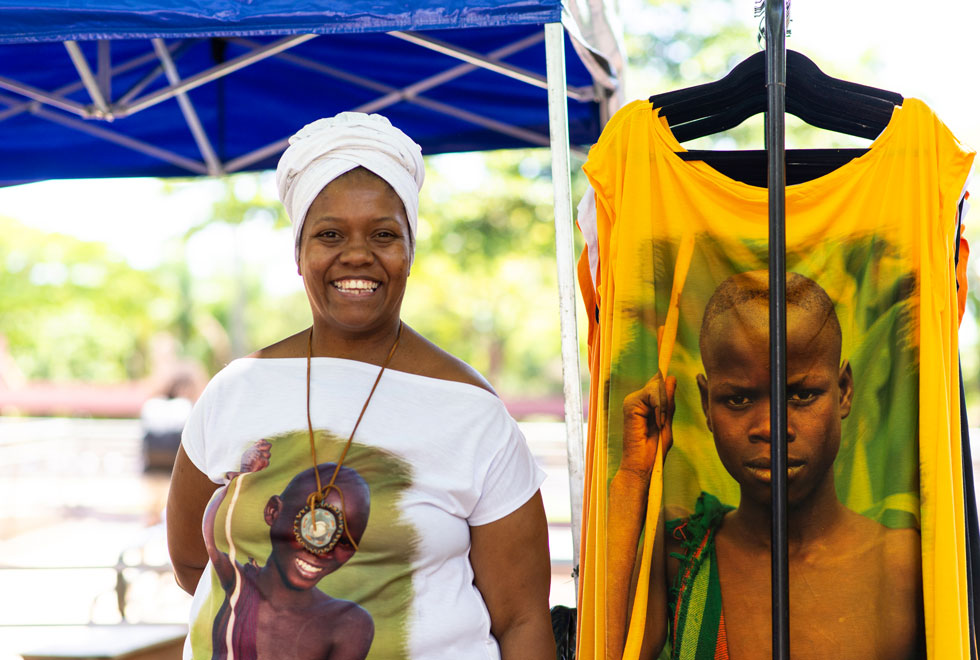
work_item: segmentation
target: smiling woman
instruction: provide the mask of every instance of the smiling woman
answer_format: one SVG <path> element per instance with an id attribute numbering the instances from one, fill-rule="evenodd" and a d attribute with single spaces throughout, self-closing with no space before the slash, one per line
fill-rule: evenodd
<path id="1" fill-rule="evenodd" d="M 400 309 L 414 255 L 419 191 L 424 175 L 419 146 L 381 116 L 346 113 L 308 125 L 293 137 L 278 167 L 279 193 L 293 223 L 296 262 L 312 311 L 313 325 L 229 365 L 207 386 L 188 423 L 175 467 L 167 514 L 170 551 L 179 583 L 195 596 L 185 657 L 488 658 L 553 658 L 554 650 L 548 606 L 550 575 L 545 517 L 538 488 L 543 477 L 514 421 L 482 376 L 402 323 Z"/>
<path id="2" fill-rule="evenodd" d="M 343 333 L 370 334 L 382 327 L 396 326 L 413 254 L 412 236 L 401 199 L 384 180 L 360 166 L 343 175 L 326 186 L 311 204 L 301 235 L 299 267 L 314 316 L 324 324 L 331 325 Z"/>

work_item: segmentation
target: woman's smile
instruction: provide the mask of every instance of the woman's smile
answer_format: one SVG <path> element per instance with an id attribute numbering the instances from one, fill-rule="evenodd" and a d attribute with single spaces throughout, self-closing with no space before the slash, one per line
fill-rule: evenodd
<path id="1" fill-rule="evenodd" d="M 331 285 L 342 293 L 356 297 L 364 297 L 373 294 L 382 284 L 378 281 L 369 279 L 343 278 L 331 282 Z"/>
<path id="2" fill-rule="evenodd" d="M 401 303 L 411 262 L 410 231 L 401 200 L 385 181 L 366 171 L 355 170 L 329 183 L 314 200 L 308 212 L 301 240 L 299 265 L 318 331 L 336 331 L 345 334 L 387 333 L 398 324 Z"/>

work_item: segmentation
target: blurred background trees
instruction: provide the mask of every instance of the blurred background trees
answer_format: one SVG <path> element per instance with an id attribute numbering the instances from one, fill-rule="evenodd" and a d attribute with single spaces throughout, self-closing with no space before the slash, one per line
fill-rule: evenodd
<path id="1" fill-rule="evenodd" d="M 25 378 L 33 380 L 82 380 L 109 382 L 135 378 L 144 372 L 143 350 L 154 331 L 176 320 L 177 305 L 164 272 L 154 273 L 134 270 L 121 257 L 109 253 L 105 246 L 60 235 L 45 233 L 22 225 L 11 219 L 0 218 L 0 333 L 6 337 L 8 348 Z"/>
<path id="2" fill-rule="evenodd" d="M 110 382 L 146 378 L 150 369 L 153 337 L 162 332 L 174 338 L 179 356 L 194 359 L 212 374 L 230 360 L 307 326 L 310 315 L 289 248 L 290 231 L 269 173 L 237 175 L 210 182 L 169 181 L 162 185 L 164 194 L 177 194 L 183 187 L 210 185 L 210 213 L 160 246 L 157 264 L 133 264 L 104 245 L 32 229 L 0 214 L 0 325 L 14 363 L 26 379 Z M 428 157 L 428 174 L 422 197 L 418 250 L 404 306 L 405 319 L 423 334 L 476 367 L 505 395 L 515 397 L 555 396 L 562 392 L 550 170 L 548 150 L 533 150 Z M 758 48 L 751 0 L 621 0 L 628 68 L 625 81 L 628 100 L 716 79 Z M 859 81 L 874 81 L 882 62 L 871 40 L 846 64 L 809 52 L 827 73 Z M 688 143 L 687 147 L 717 149 L 762 148 L 763 118 L 757 117 L 730 132 Z M 789 117 L 789 146 L 864 146 L 868 142 L 812 128 Z M 980 361 L 972 348 L 962 354 L 971 401 L 980 399 Z M 975 318 L 979 299 L 972 292 L 964 339 L 972 347 L 976 343 Z M 577 202 L 586 188 L 579 161 L 573 158 L 573 201 Z"/>
<path id="3" fill-rule="evenodd" d="M 160 247 L 160 264 L 138 269 L 103 245 L 28 227 L 11 218 L 0 218 L 0 329 L 18 369 L 27 380 L 114 382 L 149 378 L 154 338 L 162 332 L 175 340 L 179 357 L 197 360 L 212 374 L 229 361 L 306 327 L 310 322 L 308 305 L 288 247 L 292 237 L 288 221 L 264 174 L 240 174 L 222 179 L 207 218 Z M 556 395 L 562 392 L 549 154 L 540 150 L 430 157 L 427 183 L 423 191 L 416 261 L 405 300 L 404 317 L 414 328 L 479 369 L 503 392 L 515 397 Z M 194 253 L 214 266 L 203 275 L 192 267 Z M 291 278 L 292 286 L 270 285 L 268 268 L 276 268 L 278 280 Z M 271 260 L 272 266 L 257 263 L 256 242 Z M 164 185 L 164 194 L 172 193 L 189 182 L 175 181 Z M 584 184 L 576 174 L 578 195 Z"/>

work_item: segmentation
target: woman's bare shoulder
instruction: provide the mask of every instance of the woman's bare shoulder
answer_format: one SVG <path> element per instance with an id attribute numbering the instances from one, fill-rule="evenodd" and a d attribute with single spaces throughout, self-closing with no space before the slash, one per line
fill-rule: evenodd
<path id="1" fill-rule="evenodd" d="M 436 379 L 462 383 L 478 387 L 496 395 L 491 385 L 477 370 L 434 344 L 406 325 L 399 346 L 390 365 L 392 369 Z M 309 330 L 305 329 L 280 341 L 258 350 L 248 356 L 252 358 L 303 358 L 307 357 Z"/>
<path id="2" fill-rule="evenodd" d="M 392 363 L 392 368 L 422 376 L 472 385 L 496 395 L 495 391 L 486 379 L 475 369 L 463 361 L 437 346 L 410 328 L 406 327 L 406 335 L 402 340 L 402 344 Z"/>
<path id="3" fill-rule="evenodd" d="M 247 356 L 251 358 L 262 358 L 266 359 L 275 358 L 283 358 L 306 357 L 307 353 L 307 341 L 309 330 L 305 329 L 291 336 L 258 350 Z"/>

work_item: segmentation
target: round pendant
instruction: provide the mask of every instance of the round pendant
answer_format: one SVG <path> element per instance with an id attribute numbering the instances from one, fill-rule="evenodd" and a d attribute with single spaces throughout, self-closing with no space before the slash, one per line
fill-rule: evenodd
<path id="1" fill-rule="evenodd" d="M 309 552 L 319 555 L 325 554 L 334 548 L 344 532 L 344 520 L 342 511 L 334 505 L 321 503 L 311 509 L 308 505 L 299 511 L 294 521 L 294 533 L 297 539 Z"/>

